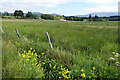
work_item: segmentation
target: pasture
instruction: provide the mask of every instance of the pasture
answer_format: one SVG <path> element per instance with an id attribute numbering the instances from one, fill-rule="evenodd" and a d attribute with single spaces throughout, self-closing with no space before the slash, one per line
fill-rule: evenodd
<path id="1" fill-rule="evenodd" d="M 94 79 L 98 79 L 96 78 L 103 79 L 119 79 L 120 74 L 119 70 L 118 70 L 120 66 L 119 62 L 118 41 L 118 22 L 106 22 L 108 21 L 102 22 L 104 21 L 98 22 L 85 22 L 75 21 L 77 22 L 71 21 L 62 22 L 58 21 L 45 21 L 25 19 L 3 19 L 2 24 L 2 28 L 4 32 L 4 34 L 2 34 L 2 57 L 3 61 L 2 64 L 3 78 L 30 78 L 51 79 L 83 79 L 88 79 L 86 78 Z M 53 46 L 53 50 L 50 50 L 49 45 L 49 44 L 46 37 L 45 32 L 48 32 Z M 21 37 L 20 41 L 15 31 L 16 27 L 17 28 Z"/>

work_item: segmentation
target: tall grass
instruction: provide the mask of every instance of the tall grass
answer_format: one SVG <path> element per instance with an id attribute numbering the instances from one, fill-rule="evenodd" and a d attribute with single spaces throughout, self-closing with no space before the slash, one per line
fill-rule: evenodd
<path id="1" fill-rule="evenodd" d="M 32 47 L 38 54 L 42 53 L 46 53 L 47 58 L 56 60 L 57 63 L 66 66 L 70 71 L 71 69 L 71 75 L 76 76 L 79 72 L 81 68 L 83 68 L 87 78 L 88 78 L 91 72 L 89 71 L 95 66 L 97 70 L 104 78 L 110 77 L 108 78 L 118 78 L 119 71 L 118 70 L 119 67 L 116 66 L 112 63 L 110 63 L 110 57 L 112 56 L 112 52 L 119 52 L 118 49 L 118 40 L 117 27 L 118 23 L 116 22 L 69 22 L 49 21 L 29 20 L 14 20 L 12 21 L 8 19 L 4 19 L 2 23 L 3 23 L 3 27 L 2 27 L 5 33 L 3 35 L 3 41 L 8 42 L 10 39 L 13 43 L 17 42 L 21 43 L 21 46 L 14 46 L 18 49 L 11 50 L 11 48 L 3 48 L 3 54 L 8 54 L 3 57 L 3 68 L 6 70 L 11 68 L 11 64 L 14 65 L 17 60 L 18 59 L 13 59 L 17 57 L 17 51 L 21 52 L 25 50 L 27 51 L 28 49 Z M 53 51 L 49 50 L 49 45 L 46 38 L 45 33 L 46 32 L 48 32 L 51 38 L 51 39 L 54 49 Z M 15 28 L 17 28 L 22 38 L 21 42 L 19 41 L 17 36 L 15 32 Z M 4 43 L 2 47 L 10 45 L 6 43 L 5 45 Z M 11 63 L 6 65 L 6 63 L 7 63 L 12 60 L 14 61 L 9 63 Z M 7 73 L 5 71 L 3 72 L 6 77 Z M 13 78 L 12 74 L 9 76 Z M 6 66 L 9 65 L 9 67 Z M 6 58 L 8 57 L 9 59 Z"/>

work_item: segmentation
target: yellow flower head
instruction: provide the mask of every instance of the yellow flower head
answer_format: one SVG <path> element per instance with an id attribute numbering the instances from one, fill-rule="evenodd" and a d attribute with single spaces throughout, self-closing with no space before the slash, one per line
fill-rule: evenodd
<path id="1" fill-rule="evenodd" d="M 81 69 L 81 72 L 83 72 L 83 69 Z"/>
<path id="2" fill-rule="evenodd" d="M 44 54 L 46 53 L 42 53 L 40 54 Z"/>
<path id="3" fill-rule="evenodd" d="M 29 49 L 32 50 L 32 48 Z"/>
<path id="4" fill-rule="evenodd" d="M 32 57 L 28 55 L 28 58 Z"/>
<path id="5" fill-rule="evenodd" d="M 29 53 L 32 51 L 28 50 L 28 54 Z"/>
<path id="6" fill-rule="evenodd" d="M 23 55 L 23 58 L 25 58 L 25 55 Z"/>
<path id="7" fill-rule="evenodd" d="M 83 74 L 81 74 L 82 77 L 86 77 L 85 76 L 84 72 Z"/>
<path id="8" fill-rule="evenodd" d="M 38 56 L 36 52 L 35 55 L 36 56 Z"/>
<path id="9" fill-rule="evenodd" d="M 65 72 L 68 73 L 69 73 L 69 71 Z"/>
<path id="10" fill-rule="evenodd" d="M 63 72 L 62 74 L 64 76 L 65 76 Z"/>
<path id="11" fill-rule="evenodd" d="M 26 53 L 26 51 L 23 52 Z"/>
<path id="12" fill-rule="evenodd" d="M 35 60 L 37 60 L 36 57 Z"/>
<path id="13" fill-rule="evenodd" d="M 58 72 L 59 75 L 61 72 Z"/>
<path id="14" fill-rule="evenodd" d="M 95 70 L 95 67 L 93 67 L 93 70 Z"/>
<path id="15" fill-rule="evenodd" d="M 58 78 L 61 79 L 61 77 Z"/>
<path id="16" fill-rule="evenodd" d="M 41 63 L 46 64 L 44 62 Z"/>

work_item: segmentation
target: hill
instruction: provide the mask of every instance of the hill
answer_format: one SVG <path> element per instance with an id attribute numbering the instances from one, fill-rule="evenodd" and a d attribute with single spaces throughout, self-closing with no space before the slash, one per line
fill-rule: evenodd
<path id="1" fill-rule="evenodd" d="M 104 16 L 108 17 L 113 16 L 117 16 L 118 14 L 118 12 L 94 12 L 92 13 L 91 13 L 85 15 L 75 15 L 78 17 L 89 17 L 90 14 L 92 15 L 90 16 L 95 16 L 96 15 L 100 17 L 106 17 Z"/>

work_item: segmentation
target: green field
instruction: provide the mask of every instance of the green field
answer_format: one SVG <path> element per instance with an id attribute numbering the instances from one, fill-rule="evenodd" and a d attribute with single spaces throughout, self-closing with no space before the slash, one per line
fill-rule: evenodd
<path id="1" fill-rule="evenodd" d="M 3 19 L 2 23 L 2 27 L 4 31 L 4 34 L 2 35 L 3 43 L 2 47 L 3 69 L 2 67 L 3 73 L 3 78 L 31 78 L 52 79 L 85 79 L 89 78 L 93 79 L 97 78 L 106 79 L 104 78 L 113 79 L 119 79 L 120 74 L 119 70 L 118 70 L 120 66 L 119 62 L 118 43 L 118 22 L 74 22 L 68 21 L 64 22 L 56 21 L 46 21 L 23 19 Z M 49 44 L 46 37 L 45 32 L 48 32 L 54 49 L 50 51 Z M 15 30 L 17 28 L 21 36 L 21 40 L 19 40 Z"/>

